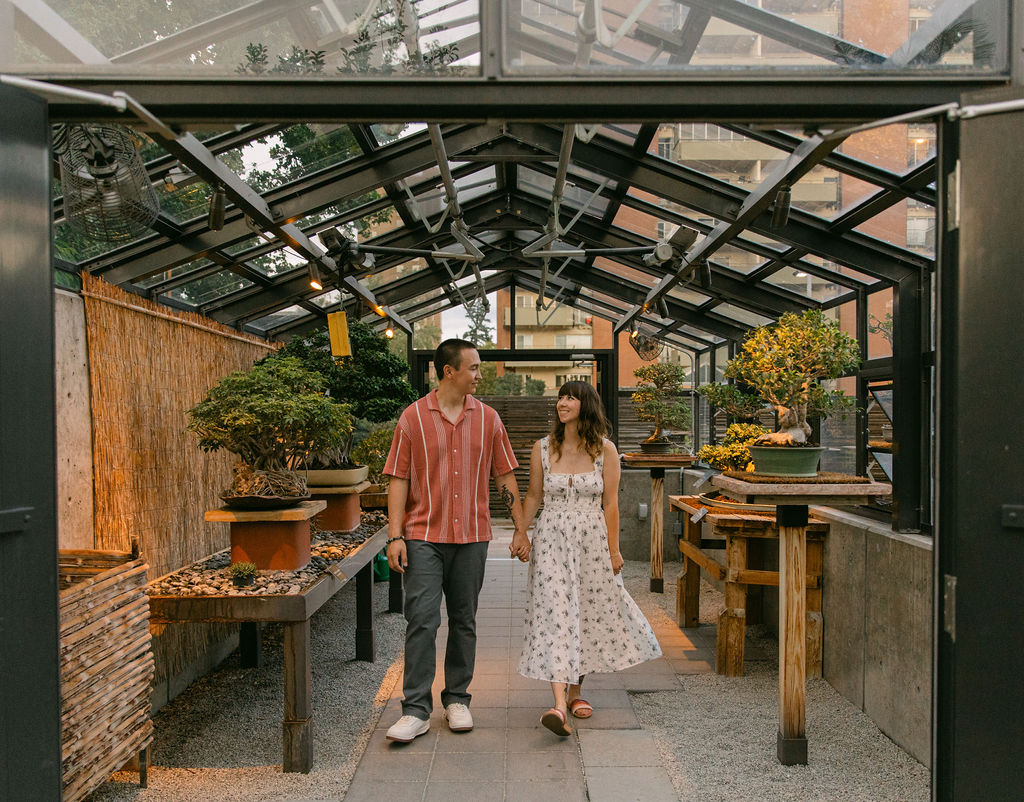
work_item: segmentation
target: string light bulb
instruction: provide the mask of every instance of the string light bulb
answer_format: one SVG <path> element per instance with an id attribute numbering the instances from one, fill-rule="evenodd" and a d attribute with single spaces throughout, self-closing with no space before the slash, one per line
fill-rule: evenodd
<path id="1" fill-rule="evenodd" d="M 394 339 L 394 330 L 390 325 L 385 329 L 384 334 L 387 339 Z"/>
<path id="2" fill-rule="evenodd" d="M 323 289 L 323 286 L 320 275 L 315 262 L 309 261 L 307 265 L 309 277 L 309 284 L 312 289 L 319 291 Z"/>

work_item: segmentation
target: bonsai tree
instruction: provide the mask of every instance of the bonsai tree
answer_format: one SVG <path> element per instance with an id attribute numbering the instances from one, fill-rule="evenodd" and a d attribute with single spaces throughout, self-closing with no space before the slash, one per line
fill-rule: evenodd
<path id="1" fill-rule="evenodd" d="M 761 436 L 768 433 L 767 429 L 758 424 L 746 423 L 735 423 L 728 426 L 726 434 L 721 443 L 716 445 L 708 444 L 701 447 L 697 455 L 698 459 L 709 466 L 723 470 L 746 470 L 752 459 L 747 446 Z"/>
<path id="2" fill-rule="evenodd" d="M 389 478 L 382 473 L 390 450 L 396 426 L 395 421 L 377 425 L 358 443 L 352 448 L 352 458 L 359 463 L 368 465 L 368 478 L 371 483 L 379 486 L 383 489 L 387 487 Z"/>
<path id="3" fill-rule="evenodd" d="M 296 337 L 275 354 L 262 360 L 268 362 L 290 358 L 298 359 L 306 369 L 319 375 L 323 381 L 330 398 L 337 403 L 346 405 L 354 418 L 354 426 L 347 428 L 344 436 L 335 448 L 310 453 L 303 467 L 312 468 L 343 468 L 352 466 L 351 452 L 357 432 L 368 433 L 374 424 L 394 420 L 407 405 L 416 399 L 416 394 L 407 377 L 409 368 L 405 360 L 390 352 L 386 341 L 368 325 L 352 318 L 347 326 L 352 353 L 351 357 L 335 358 L 331 353 L 329 336 L 327 328 L 319 329 L 304 337 Z"/>
<path id="4" fill-rule="evenodd" d="M 838 391 L 829 391 L 820 382 L 850 374 L 860 362 L 858 342 L 817 310 L 807 310 L 801 315 L 786 313 L 776 323 L 754 329 L 743 342 L 740 353 L 729 362 L 724 375 L 746 384 L 763 400 L 775 408 L 778 421 L 777 432 L 758 437 L 752 445 L 805 445 L 812 430 L 807 421 L 809 416 L 829 417 L 852 407 L 855 400 Z"/>
<path id="5" fill-rule="evenodd" d="M 753 394 L 745 392 L 735 384 L 710 383 L 697 387 L 697 393 L 706 399 L 709 405 L 725 411 L 727 416 L 731 419 L 743 421 L 752 421 L 765 406 L 765 402 Z"/>
<path id="6" fill-rule="evenodd" d="M 665 427 L 680 428 L 687 426 L 690 421 L 690 408 L 682 398 L 682 394 L 686 372 L 682 365 L 667 363 L 651 363 L 637 368 L 633 375 L 638 379 L 637 388 L 630 400 L 639 419 L 654 422 L 654 431 L 644 443 L 664 443 L 668 440 L 664 433 Z"/>
<path id="7" fill-rule="evenodd" d="M 231 495 L 306 495 L 305 482 L 289 469 L 298 461 L 336 449 L 352 429 L 352 419 L 347 406 L 334 402 L 324 395 L 324 382 L 320 376 L 305 369 L 296 358 L 284 358 L 261 362 L 247 372 L 236 371 L 223 378 L 209 391 L 204 399 L 189 410 L 189 429 L 199 435 L 199 447 L 212 453 L 223 448 L 237 455 L 242 463 L 236 470 Z"/>

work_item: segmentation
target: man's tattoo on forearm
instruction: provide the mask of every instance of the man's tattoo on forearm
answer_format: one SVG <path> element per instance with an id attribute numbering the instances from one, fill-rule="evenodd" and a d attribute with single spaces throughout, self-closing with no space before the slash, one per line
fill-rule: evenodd
<path id="1" fill-rule="evenodd" d="M 509 512 L 511 514 L 514 507 L 513 495 L 507 486 L 502 486 L 500 490 L 500 496 L 506 508 Z"/>

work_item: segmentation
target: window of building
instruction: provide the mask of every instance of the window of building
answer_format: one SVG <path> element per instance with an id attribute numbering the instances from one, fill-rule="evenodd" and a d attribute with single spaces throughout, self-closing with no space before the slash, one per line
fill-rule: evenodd
<path id="1" fill-rule="evenodd" d="M 658 139 L 657 150 L 657 155 L 662 158 L 667 159 L 671 159 L 672 155 L 672 137 L 661 137 Z"/>
<path id="2" fill-rule="evenodd" d="M 528 348 L 533 346 L 533 334 L 516 334 L 516 348 Z"/>
<path id="3" fill-rule="evenodd" d="M 515 306 L 521 308 L 533 308 L 535 305 L 535 297 L 531 295 L 519 294 L 515 297 Z"/>

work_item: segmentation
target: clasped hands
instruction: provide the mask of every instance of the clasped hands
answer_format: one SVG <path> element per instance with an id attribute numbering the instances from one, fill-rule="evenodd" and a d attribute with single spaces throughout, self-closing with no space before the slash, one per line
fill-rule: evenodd
<path id="1" fill-rule="evenodd" d="M 527 562 L 530 556 L 531 544 L 525 529 L 524 530 L 516 529 L 509 547 L 511 558 L 517 558 L 522 562 Z"/>

